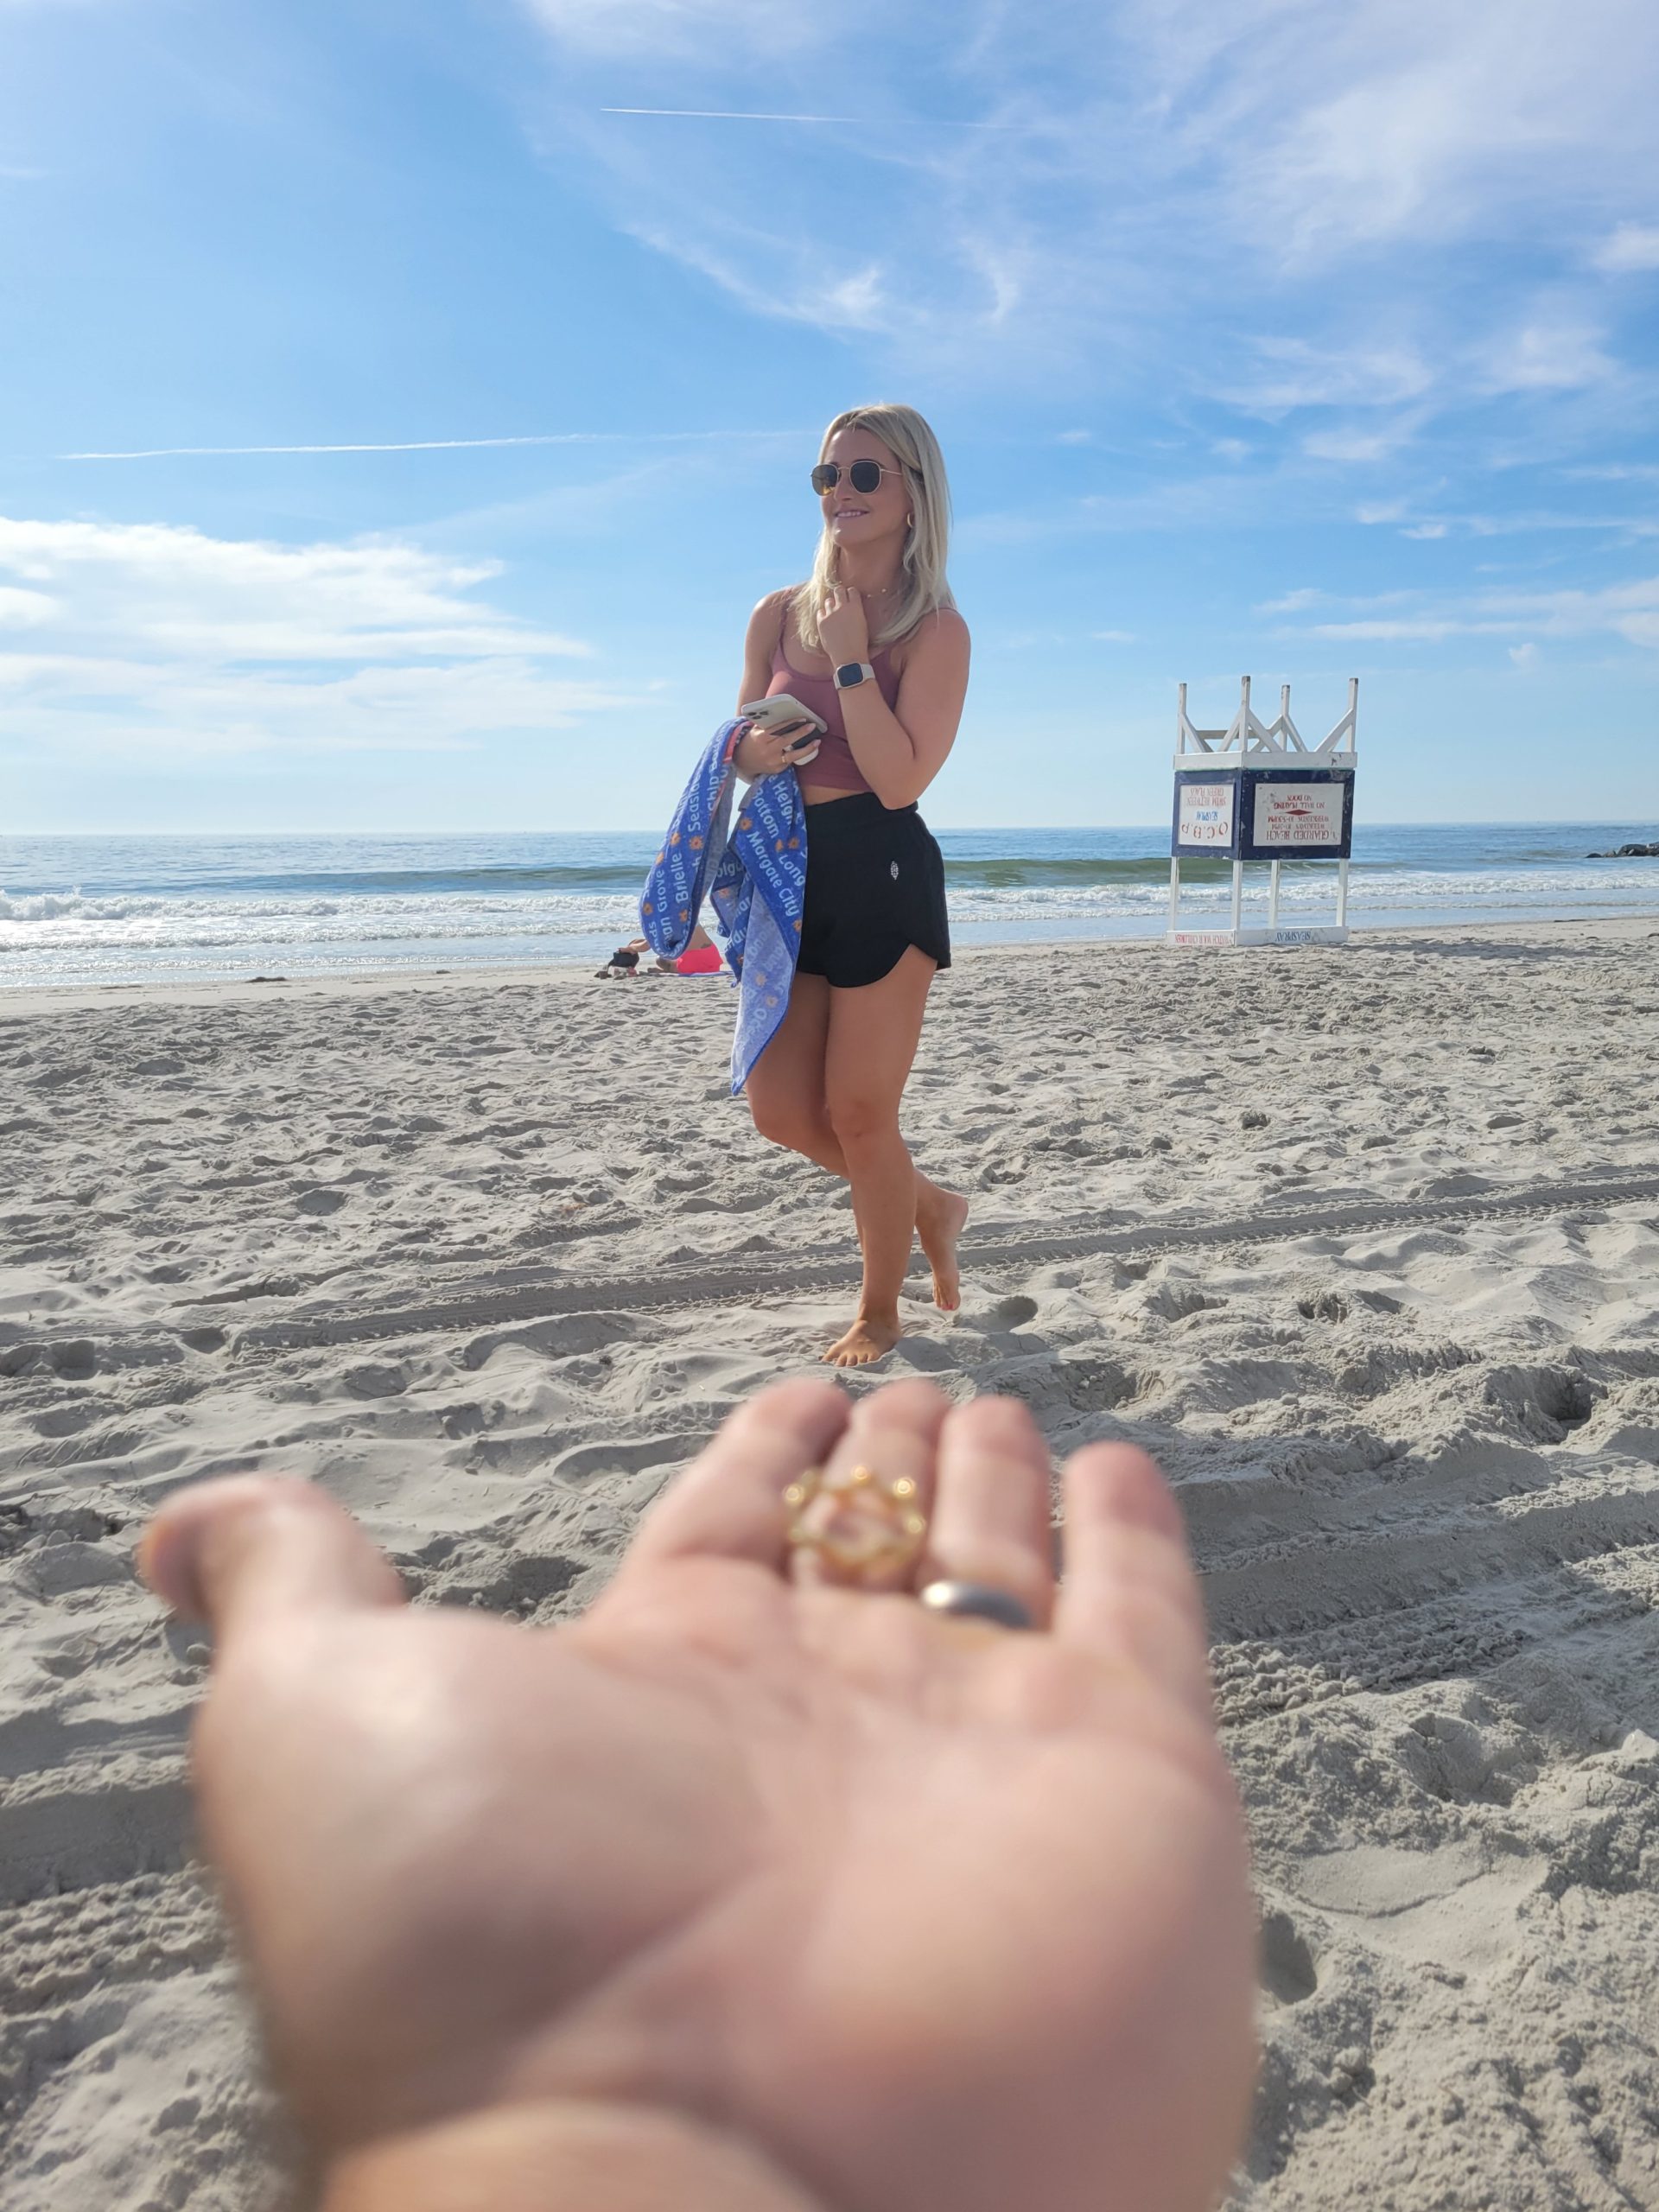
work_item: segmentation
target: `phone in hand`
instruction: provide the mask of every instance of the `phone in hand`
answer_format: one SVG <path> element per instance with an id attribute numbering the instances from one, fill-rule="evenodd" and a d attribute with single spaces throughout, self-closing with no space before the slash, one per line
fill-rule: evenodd
<path id="1" fill-rule="evenodd" d="M 740 712 L 757 729 L 772 732 L 801 721 L 809 727 L 791 741 L 787 750 L 798 752 L 828 732 L 828 724 L 790 694 L 770 695 L 740 707 Z"/>

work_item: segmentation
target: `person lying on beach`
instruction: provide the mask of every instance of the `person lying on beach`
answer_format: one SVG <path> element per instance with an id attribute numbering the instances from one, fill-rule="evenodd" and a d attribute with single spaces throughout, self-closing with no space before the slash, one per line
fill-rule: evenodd
<path id="1" fill-rule="evenodd" d="M 1213 1729 L 1201 1604 L 1173 1501 L 1149 1459 L 1125 1446 L 1090 1446 L 1064 1472 L 1065 1578 L 1055 1587 L 1046 1447 L 1022 1405 L 989 1397 L 953 1410 L 931 1385 L 905 1381 L 851 1404 L 831 1385 L 790 1382 L 745 1405 L 645 1518 L 613 1580 L 580 1618 L 541 1630 L 404 1600 L 397 1573 L 357 1524 L 309 1483 L 237 1477 L 181 1491 L 161 1509 L 140 1554 L 151 1588 L 213 1631 L 213 1675 L 194 1740 L 199 1824 L 251 1973 L 277 2077 L 313 2158 L 323 2212 L 1208 2212 L 1239 2149 L 1253 2083 L 1254 1922 L 1240 1813 Z"/>
<path id="2" fill-rule="evenodd" d="M 596 972 L 598 979 L 632 978 L 638 973 L 640 954 L 649 949 L 643 938 L 615 949 L 604 968 Z"/>
<path id="3" fill-rule="evenodd" d="M 685 950 L 675 958 L 659 957 L 657 964 L 659 969 L 683 976 L 695 976 L 720 973 L 722 964 L 720 951 L 705 929 L 700 925 L 693 929 Z"/>
<path id="4" fill-rule="evenodd" d="M 899 1300 L 915 1237 L 931 1265 L 935 1305 L 949 1312 L 961 1303 L 957 1247 L 968 1212 L 966 1199 L 917 1170 L 900 1131 L 899 1115 L 934 975 L 951 964 L 943 859 L 916 805 L 942 770 L 956 738 L 969 679 L 969 639 L 946 581 L 950 491 L 935 434 L 912 408 L 886 404 L 849 410 L 830 423 L 811 477 L 823 527 L 810 580 L 762 599 L 747 626 L 739 705 L 787 693 L 825 726 L 809 763 L 795 769 L 806 817 L 806 894 L 787 1013 L 747 1078 L 747 1093 L 757 1131 L 849 1181 L 864 1271 L 856 1316 L 823 1357 L 838 1367 L 870 1363 L 890 1351 L 901 1334 Z M 746 728 L 734 757 L 738 775 L 753 783 L 795 766 L 792 747 L 808 725 Z"/>
<path id="5" fill-rule="evenodd" d="M 642 975 L 672 974 L 688 976 L 721 973 L 722 964 L 721 952 L 705 929 L 697 925 L 691 932 L 685 950 L 677 957 L 658 955 L 652 968 L 642 970 Z"/>

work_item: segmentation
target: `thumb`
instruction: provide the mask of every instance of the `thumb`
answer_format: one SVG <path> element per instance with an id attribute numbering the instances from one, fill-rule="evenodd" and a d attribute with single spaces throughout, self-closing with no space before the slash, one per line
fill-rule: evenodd
<path id="1" fill-rule="evenodd" d="M 402 1603 L 403 1587 L 396 1571 L 357 1522 L 310 1482 L 296 1478 L 237 1478 L 192 1485 L 164 1505 L 143 1536 L 138 1566 L 149 1588 L 177 1613 L 207 1623 L 218 1642 L 263 1618 Z"/>

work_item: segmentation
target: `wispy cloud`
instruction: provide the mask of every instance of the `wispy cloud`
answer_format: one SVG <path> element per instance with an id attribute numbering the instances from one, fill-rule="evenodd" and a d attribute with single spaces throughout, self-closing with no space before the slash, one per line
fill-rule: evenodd
<path id="1" fill-rule="evenodd" d="M 901 23 L 864 0 L 831 20 L 779 0 L 520 0 L 559 48 L 559 89 L 543 135 L 550 153 L 607 198 L 621 228 L 714 283 L 747 310 L 882 346 L 894 367 L 971 378 L 1128 382 L 1149 367 L 1240 410 L 1274 419 L 1305 411 L 1467 408 L 1472 397 L 1569 396 L 1611 375 L 1617 337 L 1570 297 L 1548 317 L 1521 314 L 1494 259 L 1477 276 L 1466 249 L 1524 243 L 1587 283 L 1586 238 L 1603 237 L 1600 266 L 1642 266 L 1649 233 L 1628 207 L 1632 178 L 1643 175 L 1659 80 L 1659 29 L 1648 0 L 1058 0 L 1036 16 L 995 0 L 926 1 Z M 835 131 L 803 134 L 757 189 L 721 137 L 618 129 L 624 99 L 632 112 L 732 122 L 794 116 Z M 1380 460 L 1389 429 L 1349 419 L 1307 423 L 1315 456 Z M 934 81 L 958 129 L 938 133 L 903 95 L 944 43 L 950 66 Z M 821 97 L 854 48 L 864 57 L 859 103 Z M 974 142 L 990 125 L 1001 133 L 994 162 Z M 1205 329 L 1181 332 L 1200 301 Z"/>
<path id="2" fill-rule="evenodd" d="M 1510 656 L 1519 667 L 1531 666 L 1539 656 L 1535 639 L 1541 635 L 1568 639 L 1611 636 L 1645 649 L 1659 651 L 1659 575 L 1591 590 L 1568 588 L 1550 592 L 1489 591 L 1402 606 L 1409 594 L 1393 594 L 1380 601 L 1351 601 L 1345 617 L 1308 624 L 1306 633 L 1328 639 L 1405 643 L 1441 642 L 1461 637 L 1519 638 L 1528 642 Z M 1291 611 L 1288 601 L 1262 612 Z"/>
<path id="3" fill-rule="evenodd" d="M 1485 389 L 1494 393 L 1571 391 L 1601 382 L 1615 374 L 1615 365 L 1605 350 L 1605 332 L 1586 324 L 1567 321 L 1530 324 L 1514 333 L 1498 335 L 1489 346 L 1482 378 Z"/>
<path id="4" fill-rule="evenodd" d="M 652 58 L 697 53 L 715 41 L 772 57 L 796 54 L 821 41 L 826 27 L 788 0 L 524 0 L 530 13 L 573 50 L 602 57 L 644 55 Z M 849 20 L 856 23 L 861 11 L 855 4 Z"/>
<path id="5" fill-rule="evenodd" d="M 600 114 L 626 117 L 868 128 L 869 117 L 663 107 L 601 106 Z M 998 131 L 1014 130 L 1013 124 L 980 120 L 914 116 L 893 118 L 890 127 L 896 129 L 958 129 Z"/>
<path id="6" fill-rule="evenodd" d="M 1375 463 L 1387 459 L 1411 437 L 1413 424 L 1397 423 L 1367 429 L 1352 427 L 1309 433 L 1303 440 L 1303 451 L 1312 459 L 1348 463 Z"/>
<path id="7" fill-rule="evenodd" d="M 750 442 L 771 438 L 795 440 L 812 433 L 798 430 L 720 429 L 716 430 L 632 432 L 574 432 L 411 441 L 216 446 L 181 446 L 120 450 L 67 452 L 54 457 L 64 462 L 111 462 L 180 458 L 326 455 L 466 450 L 507 448 L 667 443 L 737 440 Z"/>
<path id="8" fill-rule="evenodd" d="M 584 644 L 519 622 L 467 594 L 500 573 L 495 562 L 460 563 L 405 543 L 386 541 L 300 545 L 221 539 L 178 525 L 38 521 L 0 517 L 0 574 L 58 600 L 67 629 L 95 635 L 105 651 L 118 639 L 130 649 L 231 661 L 372 660 L 425 656 L 583 656 Z"/>
<path id="9" fill-rule="evenodd" d="M 130 762 L 266 750 L 421 749 L 472 742 L 504 731 L 565 726 L 581 713 L 618 703 L 624 694 L 609 683 L 554 675 L 550 666 L 589 657 L 583 642 L 515 618 L 479 595 L 501 572 L 495 562 L 460 563 L 404 542 L 297 544 L 216 538 L 188 527 L 0 518 L 0 620 L 17 642 L 0 660 L 9 757 L 120 756 Z"/>
<path id="10" fill-rule="evenodd" d="M 1659 270 L 1659 226 L 1624 223 L 1602 242 L 1592 257 L 1595 268 L 1607 274 L 1640 273 Z"/>

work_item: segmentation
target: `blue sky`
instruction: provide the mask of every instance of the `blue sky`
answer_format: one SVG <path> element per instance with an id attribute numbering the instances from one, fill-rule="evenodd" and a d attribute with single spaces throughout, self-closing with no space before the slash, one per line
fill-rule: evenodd
<path id="1" fill-rule="evenodd" d="M 763 0 L 0 0 L 0 830 L 652 828 L 736 687 L 748 607 L 808 567 L 817 514 L 805 480 L 823 420 L 858 399 L 904 397 L 930 415 L 950 461 L 958 520 L 952 581 L 976 639 L 963 734 L 925 810 L 939 825 L 1154 823 L 1166 815 L 1177 680 L 1202 721 L 1225 720 L 1243 671 L 1321 734 L 1361 677 L 1361 812 L 1375 820 L 1650 819 L 1659 813 L 1659 12 L 1637 0 L 1063 0 L 807 9 Z"/>

